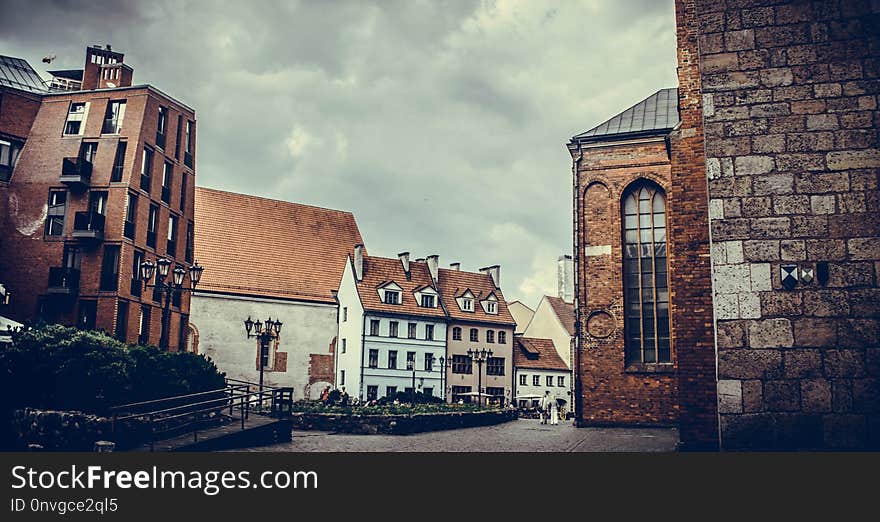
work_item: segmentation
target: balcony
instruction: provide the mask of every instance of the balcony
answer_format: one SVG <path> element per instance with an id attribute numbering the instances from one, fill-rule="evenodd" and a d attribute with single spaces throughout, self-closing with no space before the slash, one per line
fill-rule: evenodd
<path id="1" fill-rule="evenodd" d="M 76 212 L 74 221 L 73 238 L 92 241 L 102 241 L 104 237 L 104 232 L 105 216 L 96 212 L 88 211 L 83 212 Z"/>
<path id="2" fill-rule="evenodd" d="M 89 186 L 92 169 L 92 163 L 80 157 L 68 157 L 63 159 L 62 169 L 62 173 L 59 181 L 73 188 L 84 188 Z"/>
<path id="3" fill-rule="evenodd" d="M 80 270 L 61 267 L 50 267 L 49 272 L 49 278 L 47 294 L 70 296 L 77 295 L 79 290 Z"/>

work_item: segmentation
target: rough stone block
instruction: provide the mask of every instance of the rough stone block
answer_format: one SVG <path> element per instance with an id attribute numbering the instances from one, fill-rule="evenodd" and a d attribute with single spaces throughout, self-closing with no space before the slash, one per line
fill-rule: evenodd
<path id="1" fill-rule="evenodd" d="M 727 31 L 724 36 L 725 42 L 725 49 L 728 51 L 735 51 L 746 50 L 755 48 L 755 32 L 751 29 L 745 29 L 747 30 L 733 31 Z"/>
<path id="2" fill-rule="evenodd" d="M 844 316 L 849 314 L 849 307 L 846 293 L 838 290 L 817 290 L 803 292 L 804 298 L 804 314 L 819 317 L 827 317 Z"/>
<path id="3" fill-rule="evenodd" d="M 815 195 L 810 197 L 810 201 L 811 211 L 815 214 L 831 214 L 835 213 L 836 209 L 835 203 L 836 199 L 834 195 Z"/>
<path id="4" fill-rule="evenodd" d="M 836 326 L 832 320 L 827 319 L 801 318 L 794 321 L 794 345 L 800 347 L 831 347 L 836 345 L 837 339 Z"/>
<path id="5" fill-rule="evenodd" d="M 825 240 L 806 240 L 807 259 L 817 261 L 825 261 L 846 260 L 846 243 L 842 240 L 837 240 L 827 239 Z"/>
<path id="6" fill-rule="evenodd" d="M 711 222 L 712 237 L 717 240 L 721 241 L 726 240 L 733 240 L 747 238 L 750 234 L 750 224 L 748 219 L 736 218 L 732 219 L 715 220 Z"/>
<path id="7" fill-rule="evenodd" d="M 850 349 L 841 350 L 835 349 L 830 349 L 823 353 L 825 376 L 832 378 L 858 378 L 865 376 L 864 352 L 860 350 Z"/>
<path id="8" fill-rule="evenodd" d="M 880 379 L 874 378 L 866 378 L 862 379 L 857 379 L 853 380 L 853 411 L 864 413 L 880 413 Z"/>
<path id="9" fill-rule="evenodd" d="M 759 293 L 751 292 L 743 292 L 738 294 L 739 310 L 740 318 L 745 319 L 757 319 L 761 318 L 761 310 Z"/>
<path id="10" fill-rule="evenodd" d="M 708 216 L 710 221 L 722 219 L 724 218 L 723 205 L 723 200 L 719 199 L 712 199 L 709 201 L 708 212 Z"/>
<path id="11" fill-rule="evenodd" d="M 837 379 L 832 381 L 832 407 L 834 412 L 839 413 L 851 412 L 853 400 L 852 398 L 852 380 L 848 379 Z"/>
<path id="12" fill-rule="evenodd" d="M 791 109 L 789 104 L 784 102 L 779 103 L 773 103 L 753 105 L 750 109 L 749 114 L 751 118 L 776 117 L 791 115 Z"/>
<path id="13" fill-rule="evenodd" d="M 763 383 L 759 380 L 749 380 L 747 381 L 741 381 L 743 405 L 743 411 L 746 413 L 753 413 L 763 411 Z"/>
<path id="14" fill-rule="evenodd" d="M 822 361 L 820 351 L 813 349 L 795 349 L 784 352 L 784 366 L 786 378 L 797 378 L 822 377 Z"/>
<path id="15" fill-rule="evenodd" d="M 801 409 L 800 398 L 800 387 L 798 381 L 792 381 L 785 380 L 781 381 L 768 381 L 764 383 L 764 389 L 763 396 L 765 409 L 769 411 L 788 412 L 798 411 Z"/>
<path id="16" fill-rule="evenodd" d="M 811 131 L 818 130 L 837 130 L 839 127 L 839 122 L 836 114 L 817 114 L 813 115 L 808 115 L 806 119 L 806 129 Z"/>
<path id="17" fill-rule="evenodd" d="M 791 321 L 785 318 L 773 318 L 754 321 L 750 323 L 748 332 L 749 346 L 752 348 L 785 348 L 793 346 L 794 342 Z"/>
<path id="18" fill-rule="evenodd" d="M 880 368 L 872 367 L 872 363 L 880 363 L 880 359 L 872 359 L 872 357 L 880 357 L 875 348 L 880 347 L 880 319 L 872 318 L 867 318 L 863 319 L 848 319 L 839 323 L 838 328 L 838 338 L 839 346 L 853 348 L 867 348 L 868 352 L 866 356 L 869 373 L 877 373 L 872 370 L 874 369 L 880 370 Z"/>
<path id="19" fill-rule="evenodd" d="M 828 231 L 828 218 L 824 216 L 791 216 L 792 232 L 792 237 L 800 238 L 807 237 L 822 237 L 827 235 Z"/>
<path id="20" fill-rule="evenodd" d="M 719 350 L 719 378 L 736 379 L 773 379 L 782 377 L 782 356 L 780 351 L 776 350 Z"/>
<path id="21" fill-rule="evenodd" d="M 775 153 L 782 152 L 786 150 L 785 134 L 772 134 L 774 135 L 754 136 L 752 138 L 752 150 L 756 153 Z"/>
<path id="22" fill-rule="evenodd" d="M 751 263 L 750 265 L 751 288 L 753 292 L 764 291 L 768 291 L 772 289 L 771 283 L 770 264 L 766 263 Z"/>
<path id="23" fill-rule="evenodd" d="M 723 243 L 725 251 L 725 258 L 728 264 L 744 263 L 744 254 L 742 241 L 728 241 Z"/>
<path id="24" fill-rule="evenodd" d="M 865 193 L 861 192 L 849 192 L 851 193 L 837 194 L 838 213 L 862 213 L 866 212 L 866 204 Z"/>
<path id="25" fill-rule="evenodd" d="M 746 342 L 746 323 L 743 321 L 724 321 L 718 320 L 716 327 L 717 342 L 719 349 L 724 349 L 741 348 L 745 346 Z"/>
<path id="26" fill-rule="evenodd" d="M 870 238 L 855 238 L 847 241 L 847 248 L 849 259 L 854 260 L 880 260 L 880 238 L 876 237 Z"/>
<path id="27" fill-rule="evenodd" d="M 742 212 L 742 217 L 764 217 L 772 215 L 772 198 L 764 196 L 762 197 L 746 197 L 741 200 Z"/>
<path id="28" fill-rule="evenodd" d="M 807 153 L 800 153 L 796 154 L 781 154 L 776 157 L 777 170 L 782 171 L 815 171 L 824 169 L 824 158 L 822 154 L 818 153 L 811 154 Z"/>
<path id="29" fill-rule="evenodd" d="M 757 239 L 773 239 L 786 238 L 791 236 L 791 226 L 789 217 L 765 217 L 752 220 L 750 229 L 753 237 Z"/>
<path id="30" fill-rule="evenodd" d="M 802 193 L 820 194 L 830 192 L 843 192 L 849 190 L 849 177 L 846 172 L 830 173 L 807 172 L 798 174 L 795 179 L 797 192 Z"/>
<path id="31" fill-rule="evenodd" d="M 766 174 L 772 171 L 774 167 L 774 159 L 770 156 L 739 156 L 734 159 L 734 171 L 737 176 Z"/>
<path id="32" fill-rule="evenodd" d="M 780 259 L 784 261 L 797 261 L 806 259 L 806 248 L 804 240 L 782 240 L 780 243 Z"/>
<path id="33" fill-rule="evenodd" d="M 805 214 L 810 213 L 810 201 L 808 196 L 804 195 L 789 195 L 787 196 L 775 196 L 773 199 L 774 213 L 778 215 L 801 214 Z"/>
<path id="34" fill-rule="evenodd" d="M 802 311 L 802 298 L 800 293 L 788 292 L 764 292 L 760 293 L 762 317 L 787 316 L 800 315 Z"/>
<path id="35" fill-rule="evenodd" d="M 742 241 L 744 259 L 748 261 L 777 261 L 780 257 L 780 242 L 776 240 L 763 240 L 759 241 L 753 240 Z"/>
<path id="36" fill-rule="evenodd" d="M 830 382 L 824 379 L 810 379 L 801 381 L 801 396 L 803 412 L 816 412 L 823 413 L 832 411 L 831 398 L 831 386 Z"/>
<path id="37" fill-rule="evenodd" d="M 826 446 L 835 449 L 854 449 L 864 447 L 867 440 L 867 424 L 865 415 L 849 415 L 832 414 L 824 416 L 824 442 Z"/>
<path id="38" fill-rule="evenodd" d="M 880 168 L 880 150 L 874 149 L 867 149 L 863 150 L 853 150 L 833 152 L 828 153 L 826 159 L 829 170 L 841 170 L 869 168 Z"/>
<path id="39" fill-rule="evenodd" d="M 741 381 L 737 380 L 719 380 L 717 384 L 718 402 L 718 409 L 719 413 L 741 413 L 743 410 Z"/>
<path id="40" fill-rule="evenodd" d="M 734 52 L 727 53 L 704 55 L 704 56 L 701 62 L 701 70 L 705 73 L 713 73 L 736 70 L 739 68 L 738 55 Z"/>
<path id="41" fill-rule="evenodd" d="M 713 300 L 713 307 L 716 319 L 720 321 L 725 320 L 740 319 L 739 308 L 739 302 L 737 294 L 733 293 L 727 294 L 720 294 L 716 293 Z"/>

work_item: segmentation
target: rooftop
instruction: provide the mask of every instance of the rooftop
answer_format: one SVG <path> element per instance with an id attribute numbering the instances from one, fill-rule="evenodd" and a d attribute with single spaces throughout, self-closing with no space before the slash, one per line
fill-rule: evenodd
<path id="1" fill-rule="evenodd" d="M 396 258 L 371 257 L 365 255 L 363 261 L 363 278 L 357 285 L 360 298 L 365 310 L 379 312 L 437 317 L 445 317 L 443 305 L 438 303 L 436 308 L 420 307 L 413 293 L 426 287 L 434 287 L 432 279 L 426 262 L 410 261 L 410 275 L 408 279 L 400 260 Z M 380 295 L 379 289 L 393 282 L 402 288 L 400 304 L 388 304 L 383 302 Z M 442 296 L 439 301 L 444 302 Z"/>
<path id="2" fill-rule="evenodd" d="M 573 304 L 565 302 L 562 298 L 547 296 L 546 297 L 554 312 L 569 334 L 573 336 L 575 333 L 575 310 Z"/>
<path id="3" fill-rule="evenodd" d="M 47 73 L 55 77 L 63 78 L 71 80 L 82 81 L 84 72 L 83 69 L 70 69 L 66 70 L 61 70 L 47 71 Z"/>
<path id="4" fill-rule="evenodd" d="M 195 257 L 206 269 L 199 285 L 200 290 L 220 293 L 332 303 L 336 303 L 332 291 L 337 290 L 348 254 L 352 253 L 355 245 L 363 242 L 354 217 L 350 212 L 329 209 L 200 187 L 195 188 Z"/>
<path id="5" fill-rule="evenodd" d="M 44 94 L 48 93 L 48 89 L 44 81 L 28 62 L 22 59 L 0 55 L 0 86 L 4 86 L 28 92 L 39 94 Z"/>
<path id="6" fill-rule="evenodd" d="M 577 143 L 583 143 L 654 134 L 668 133 L 679 123 L 678 104 L 678 88 L 669 88 L 660 90 L 638 103 L 598 125 L 582 133 L 573 136 L 571 141 Z"/>
<path id="7" fill-rule="evenodd" d="M 515 337 L 514 352 L 514 366 L 519 369 L 531 369 L 552 370 L 569 371 L 568 367 L 559 355 L 551 339 L 519 337 Z"/>
<path id="8" fill-rule="evenodd" d="M 497 324 L 514 325 L 515 321 L 509 311 L 508 306 L 500 289 L 496 288 L 491 278 L 488 274 L 440 268 L 439 273 L 439 282 L 440 290 L 449 313 L 449 317 L 454 320 L 475 321 Z M 460 296 L 468 289 L 475 295 L 475 304 L 473 313 L 462 311 L 454 299 Z M 498 300 L 498 314 L 488 314 L 478 303 L 494 292 Z"/>

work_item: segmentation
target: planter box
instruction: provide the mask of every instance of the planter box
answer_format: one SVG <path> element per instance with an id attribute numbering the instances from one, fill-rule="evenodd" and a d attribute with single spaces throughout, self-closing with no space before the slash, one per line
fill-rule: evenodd
<path id="1" fill-rule="evenodd" d="M 355 434 L 391 434 L 395 435 L 492 425 L 515 420 L 518 415 L 516 411 L 502 411 L 476 412 L 452 412 L 405 415 L 368 415 L 325 413 L 294 413 L 292 417 L 293 429 L 327 431 Z"/>

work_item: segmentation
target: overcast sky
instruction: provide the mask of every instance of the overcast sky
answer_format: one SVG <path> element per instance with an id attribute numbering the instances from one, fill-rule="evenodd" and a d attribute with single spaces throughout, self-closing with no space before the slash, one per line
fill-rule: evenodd
<path id="1" fill-rule="evenodd" d="M 415 258 L 439 253 L 442 266 L 458 260 L 466 271 L 500 263 L 503 290 L 508 300 L 518 299 L 534 308 L 543 293 L 555 294 L 557 256 L 571 251 L 571 160 L 565 146 L 571 136 L 598 124 L 661 88 L 677 86 L 673 0 L 442 1 L 358 2 L 306 1 L 140 1 L 136 2 L 3 0 L 0 53 L 27 59 L 37 70 L 83 67 L 85 45 L 110 43 L 134 69 L 134 83 L 150 83 L 197 110 L 197 184 L 209 187 L 353 211 L 370 254 L 392 257 L 409 250 Z M 50 67 L 40 62 L 49 53 L 58 56 Z"/>

